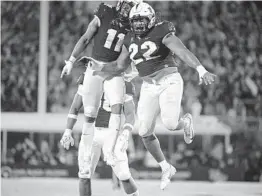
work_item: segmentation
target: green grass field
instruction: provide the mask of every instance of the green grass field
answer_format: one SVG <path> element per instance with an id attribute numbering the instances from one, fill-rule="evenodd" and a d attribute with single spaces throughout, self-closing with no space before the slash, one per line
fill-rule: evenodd
<path id="1" fill-rule="evenodd" d="M 168 186 L 166 190 L 162 191 L 159 188 L 159 181 L 155 180 L 138 180 L 137 183 L 140 190 L 140 196 L 262 196 L 262 183 L 250 183 L 220 182 L 216 183 L 202 182 L 178 181 L 173 182 Z M 78 179 L 50 178 L 12 178 L 10 179 L 2 179 L 1 186 L 1 196 L 78 196 Z M 93 196 L 125 196 L 124 192 L 121 190 L 116 191 L 112 190 L 112 182 L 109 180 L 93 180 L 92 186 L 93 188 Z"/>

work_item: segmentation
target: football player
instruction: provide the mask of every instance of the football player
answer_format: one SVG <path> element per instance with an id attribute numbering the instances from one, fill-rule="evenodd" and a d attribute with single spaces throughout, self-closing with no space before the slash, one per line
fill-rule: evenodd
<path id="1" fill-rule="evenodd" d="M 124 122 L 122 127 L 121 132 L 117 140 L 117 145 L 115 149 L 116 162 L 114 167 L 112 167 L 114 174 L 122 183 L 124 189 L 127 194 L 133 196 L 138 196 L 139 194 L 137 187 L 134 180 L 131 175 L 128 164 L 128 158 L 126 152 L 129 142 L 129 138 L 132 137 L 130 133 L 132 132 L 134 126 L 135 120 L 135 105 L 133 101 L 132 94 L 127 92 L 123 107 L 123 116 Z M 91 151 L 91 157 L 90 172 L 86 176 L 89 183 L 85 183 L 85 187 L 80 186 L 80 196 L 82 196 L 85 192 L 85 195 L 91 196 L 91 178 L 94 173 L 96 167 L 99 160 L 101 153 L 101 149 L 105 155 L 109 144 L 107 139 L 111 137 L 112 133 L 104 128 L 108 128 L 109 120 L 110 119 L 111 107 L 107 98 L 106 94 L 104 93 L 101 100 L 101 105 L 99 109 L 97 118 L 95 124 L 95 129 L 93 141 Z M 84 74 L 81 74 L 78 80 L 78 90 L 71 105 L 67 120 L 67 129 L 71 131 L 65 131 L 60 142 L 64 148 L 69 149 L 69 147 L 74 145 L 74 140 L 71 133 L 76 122 L 79 112 L 83 105 L 82 99 L 83 93 L 83 82 Z M 80 151 L 85 147 L 81 146 L 83 143 L 79 143 L 79 149 L 78 161 L 81 161 L 83 158 L 83 153 Z"/>
<path id="2" fill-rule="evenodd" d="M 189 144 L 193 141 L 194 134 L 193 123 L 191 114 L 185 114 L 179 121 L 180 108 L 183 91 L 183 81 L 173 60 L 173 53 L 177 56 L 191 67 L 196 69 L 199 74 L 200 82 L 204 81 L 206 85 L 213 83 L 216 76 L 206 70 L 195 56 L 189 51 L 175 34 L 175 27 L 171 22 L 165 21 L 156 24 L 155 11 L 148 3 L 140 3 L 132 8 L 130 12 L 131 32 L 125 38 L 121 53 L 117 61 L 108 64 L 97 70 L 94 74 L 100 75 L 100 71 L 112 73 L 119 73 L 126 69 L 130 60 L 135 64 L 140 76 L 143 80 L 138 106 L 139 134 L 141 136 L 145 146 L 159 164 L 162 170 L 162 176 L 160 186 L 163 190 L 169 183 L 172 176 L 176 173 L 176 169 L 166 161 L 157 138 L 154 133 L 154 130 L 157 116 L 160 115 L 163 123 L 168 130 L 184 130 L 184 141 Z"/>
<path id="3" fill-rule="evenodd" d="M 101 98 L 104 90 L 106 92 L 111 106 L 111 114 L 109 124 L 110 129 L 114 130 L 112 133 L 114 137 L 110 137 L 112 145 L 108 147 L 108 153 L 105 154 L 106 159 L 109 160 L 115 145 L 114 145 L 120 128 L 121 118 L 120 116 L 124 99 L 125 91 L 125 84 L 122 76 L 120 75 L 105 80 L 105 76 L 93 76 L 94 63 L 90 62 L 85 72 L 83 86 L 83 104 L 84 108 L 85 122 L 83 125 L 81 138 L 79 148 L 80 146 L 79 153 L 82 152 L 82 158 L 79 162 L 79 179 L 80 195 L 87 195 L 81 190 L 85 190 L 86 184 L 90 184 L 90 180 L 87 179 L 90 171 L 90 155 L 94 133 L 94 124 L 98 111 Z M 61 79 L 65 74 L 68 75 L 70 74 L 76 59 L 92 40 L 94 40 L 94 46 L 91 55 L 93 59 L 102 64 L 116 60 L 120 53 L 124 37 L 129 30 L 129 22 L 128 18 L 131 8 L 141 0 L 119 0 L 115 8 L 104 3 L 100 4 L 95 14 L 94 19 L 90 22 L 86 31 L 79 40 L 75 46 L 70 58 L 66 61 L 61 74 Z M 72 130 L 66 128 L 65 135 L 70 135 Z M 67 141 L 67 137 L 63 140 Z"/>

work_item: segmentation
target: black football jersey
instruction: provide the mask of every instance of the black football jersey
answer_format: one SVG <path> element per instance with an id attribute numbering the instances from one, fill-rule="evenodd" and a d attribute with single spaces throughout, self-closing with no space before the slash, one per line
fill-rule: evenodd
<path id="1" fill-rule="evenodd" d="M 116 60 L 121 52 L 121 50 L 124 38 L 127 33 L 128 33 L 129 29 L 128 27 L 119 25 L 116 25 L 114 21 L 118 19 L 116 8 L 109 5 L 102 3 L 101 3 L 98 8 L 95 12 L 95 16 L 97 16 L 100 20 L 100 26 L 94 37 L 94 46 L 92 52 L 92 57 L 97 60 L 105 62 L 111 62 Z"/>
<path id="2" fill-rule="evenodd" d="M 130 59 L 132 60 L 136 67 L 141 77 L 149 75 L 157 71 L 162 69 L 166 66 L 170 67 L 175 66 L 173 58 L 170 54 L 170 50 L 162 42 L 163 38 L 170 33 L 175 33 L 175 28 L 172 22 L 164 21 L 157 24 L 148 32 L 146 36 L 140 38 L 140 37 L 135 36 L 132 32 L 128 33 L 124 40 L 124 45 L 128 50 L 130 55 Z"/>
<path id="3" fill-rule="evenodd" d="M 105 98 L 105 96 L 104 93 L 101 99 L 101 103 L 98 113 L 95 123 L 95 127 L 100 127 L 107 128 L 109 127 L 109 123 L 111 112 L 105 110 L 103 106 L 104 106 Z"/>

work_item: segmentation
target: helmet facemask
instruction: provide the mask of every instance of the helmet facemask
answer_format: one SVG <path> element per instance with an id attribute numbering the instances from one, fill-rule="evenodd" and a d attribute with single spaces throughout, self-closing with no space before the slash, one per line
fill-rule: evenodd
<path id="1" fill-rule="evenodd" d="M 131 28 L 132 30 L 135 34 L 140 36 L 143 35 L 148 32 L 150 28 L 149 27 L 149 21 L 148 17 L 136 15 L 137 16 L 132 17 L 130 20 L 131 24 Z"/>

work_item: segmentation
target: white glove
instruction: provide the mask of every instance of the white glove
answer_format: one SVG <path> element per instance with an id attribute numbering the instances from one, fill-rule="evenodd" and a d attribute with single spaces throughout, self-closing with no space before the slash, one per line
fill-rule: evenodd
<path id="1" fill-rule="evenodd" d="M 66 129 L 60 141 L 60 143 L 64 148 L 68 150 L 71 144 L 72 147 L 74 144 L 74 140 L 72 136 L 72 130 Z"/>
<path id="2" fill-rule="evenodd" d="M 70 61 L 65 61 L 65 66 L 64 66 L 60 77 L 63 78 L 64 75 L 67 74 L 65 75 L 70 75 L 71 71 L 73 67 L 73 62 L 69 60 Z"/>
<path id="3" fill-rule="evenodd" d="M 116 153 L 119 152 L 125 152 L 128 148 L 129 132 L 130 131 L 126 129 L 125 128 L 119 136 L 117 140 L 117 142 L 115 148 Z"/>
<path id="4" fill-rule="evenodd" d="M 108 152 L 108 153 L 104 155 L 104 160 L 106 163 L 108 165 L 112 167 L 114 167 L 116 164 L 116 160 L 117 162 L 115 154 L 111 152 Z"/>
<path id="5" fill-rule="evenodd" d="M 203 80 L 203 76 L 207 73 L 207 70 L 201 65 L 200 65 L 196 67 L 197 72 L 198 70 L 199 76 L 199 84 L 202 84 Z"/>

